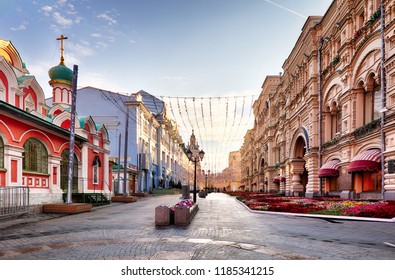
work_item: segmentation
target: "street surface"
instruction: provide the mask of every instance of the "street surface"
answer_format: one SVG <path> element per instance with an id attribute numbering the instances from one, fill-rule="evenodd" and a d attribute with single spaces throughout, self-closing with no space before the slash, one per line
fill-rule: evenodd
<path id="1" fill-rule="evenodd" d="M 0 221 L 0 260 L 132 260 L 159 260 L 163 259 L 176 260 L 302 260 L 395 260 L 395 223 L 368 221 L 355 221 L 252 213 L 234 198 L 222 193 L 211 193 L 205 198 L 198 198 L 199 210 L 190 225 L 184 227 L 172 226 L 156 227 L 154 223 L 155 207 L 159 205 L 173 205 L 180 200 L 180 195 L 149 196 L 128 204 L 117 203 L 95 208 L 90 212 L 66 216 L 46 215 L 46 219 L 38 217 L 27 223 L 13 223 Z"/>

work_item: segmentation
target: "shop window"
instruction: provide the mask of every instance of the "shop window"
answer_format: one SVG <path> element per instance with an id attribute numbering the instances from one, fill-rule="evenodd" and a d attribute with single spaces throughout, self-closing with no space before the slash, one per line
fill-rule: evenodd
<path id="1" fill-rule="evenodd" d="M 326 192 L 332 192 L 339 191 L 338 177 L 326 177 L 325 180 L 325 186 Z"/>
<path id="2" fill-rule="evenodd" d="M 360 192 L 371 192 L 380 191 L 381 189 L 381 170 L 377 172 L 358 172 L 353 174 L 354 188 L 354 189 L 357 193 Z"/>

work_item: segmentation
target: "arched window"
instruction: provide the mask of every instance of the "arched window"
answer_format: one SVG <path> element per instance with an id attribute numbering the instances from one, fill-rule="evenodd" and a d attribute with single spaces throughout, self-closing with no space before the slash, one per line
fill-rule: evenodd
<path id="1" fill-rule="evenodd" d="M 68 175 L 69 155 L 69 150 L 67 147 L 62 153 L 61 158 L 62 156 L 61 163 L 61 176 L 60 180 L 61 184 L 61 188 L 63 191 L 67 191 L 68 185 Z M 78 160 L 74 152 L 73 167 L 73 173 L 72 188 L 72 192 L 78 192 Z"/>
<path id="2" fill-rule="evenodd" d="M 364 124 L 370 123 L 373 119 L 372 114 L 373 110 L 372 101 L 372 96 L 373 96 L 372 92 L 365 92 L 364 97 Z"/>
<path id="3" fill-rule="evenodd" d="M 368 90 L 365 92 L 364 97 L 364 124 L 367 124 L 380 117 L 381 101 L 381 88 L 379 84 L 374 80 L 374 76 L 369 77 L 368 86 Z"/>
<path id="4" fill-rule="evenodd" d="M 0 168 L 4 168 L 4 143 L 2 137 L 0 137 Z"/>
<path id="5" fill-rule="evenodd" d="M 101 162 L 99 156 L 95 156 L 95 157 L 92 164 L 93 168 L 93 184 L 99 184 L 99 167 L 101 167 Z"/>
<path id="6" fill-rule="evenodd" d="M 341 131 L 341 117 L 342 119 L 341 110 L 334 101 L 330 109 L 331 115 L 330 123 L 331 121 L 331 129 L 330 133 L 331 139 L 332 139 L 338 136 L 338 135 Z"/>
<path id="7" fill-rule="evenodd" d="M 264 174 L 265 164 L 265 159 L 262 157 L 260 165 L 260 173 L 263 174 Z"/>
<path id="8" fill-rule="evenodd" d="M 32 99 L 31 95 L 28 95 L 25 99 L 25 101 L 24 108 L 26 112 L 30 112 L 34 110 L 35 110 L 35 106 L 33 98 Z"/>
<path id="9" fill-rule="evenodd" d="M 6 89 L 2 81 L 0 79 L 0 99 L 1 101 L 5 101 L 6 99 Z"/>
<path id="10" fill-rule="evenodd" d="M 380 8 L 380 2 L 382 1 L 378 0 L 374 0 L 373 3 L 373 12 L 374 12 Z"/>
<path id="11" fill-rule="evenodd" d="M 374 88 L 374 92 L 373 109 L 373 119 L 375 120 L 381 117 L 381 113 L 380 113 L 382 105 L 381 104 L 381 89 L 380 85 L 376 85 Z"/>
<path id="12" fill-rule="evenodd" d="M 24 145 L 23 170 L 28 171 L 41 173 L 48 174 L 48 153 L 44 144 L 35 138 L 31 138 L 26 141 Z"/>

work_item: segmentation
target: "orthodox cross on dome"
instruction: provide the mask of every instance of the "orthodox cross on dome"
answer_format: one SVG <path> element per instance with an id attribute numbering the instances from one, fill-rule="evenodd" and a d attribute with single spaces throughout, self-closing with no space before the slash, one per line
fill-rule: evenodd
<path id="1" fill-rule="evenodd" d="M 63 35 L 62 35 L 58 38 L 56 38 L 56 40 L 60 40 L 61 42 L 61 46 L 60 51 L 61 49 L 61 54 L 60 63 L 64 65 L 64 40 L 69 38 L 67 37 L 66 37 Z"/>

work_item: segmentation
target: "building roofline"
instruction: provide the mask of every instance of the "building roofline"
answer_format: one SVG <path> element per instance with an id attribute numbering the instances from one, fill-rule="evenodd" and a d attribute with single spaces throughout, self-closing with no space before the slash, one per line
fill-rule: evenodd
<path id="1" fill-rule="evenodd" d="M 0 101 L 0 108 L 2 111 L 11 113 L 12 115 L 18 119 L 26 120 L 35 124 L 37 124 L 57 133 L 61 134 L 65 136 L 69 136 L 70 135 L 70 131 L 66 129 L 60 127 L 36 116 L 18 108 L 7 103 L 3 101 Z M 86 142 L 89 140 L 76 134 L 75 137 L 78 141 L 82 142 Z"/>

